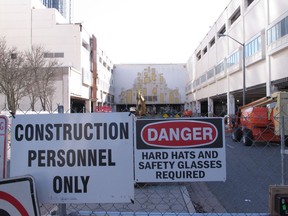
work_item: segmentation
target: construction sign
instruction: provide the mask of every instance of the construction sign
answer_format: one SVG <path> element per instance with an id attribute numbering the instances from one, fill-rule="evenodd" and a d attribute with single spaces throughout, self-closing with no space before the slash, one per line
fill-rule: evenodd
<path id="1" fill-rule="evenodd" d="M 43 203 L 104 203 L 131 202 L 134 197 L 133 154 L 133 131 L 132 127 L 133 119 L 128 113 L 84 113 L 60 114 L 16 115 L 12 122 L 11 159 L 11 176 L 16 176 L 28 174 L 32 175 L 35 179 L 39 195 L 39 201 Z"/>
<path id="2" fill-rule="evenodd" d="M 0 215 L 3 216 L 40 216 L 39 208 L 36 193 L 34 181 L 31 176 L 24 176 L 20 177 L 2 180 L 0 182 Z"/>
<path id="3" fill-rule="evenodd" d="M 137 119 L 136 124 L 136 134 L 138 134 L 136 138 L 135 153 L 135 178 L 136 182 L 179 182 L 214 181 L 226 181 L 226 162 L 224 134 L 224 123 L 222 118 L 178 118 L 176 119 Z"/>

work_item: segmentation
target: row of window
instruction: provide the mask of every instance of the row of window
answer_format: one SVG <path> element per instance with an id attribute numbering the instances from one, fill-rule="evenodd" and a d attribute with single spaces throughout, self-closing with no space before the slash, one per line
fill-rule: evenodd
<path id="1" fill-rule="evenodd" d="M 267 30 L 267 41 L 268 45 L 269 45 L 277 40 L 282 37 L 288 34 L 288 16 L 287 16 L 273 26 Z"/>
<path id="2" fill-rule="evenodd" d="M 241 12 L 240 5 L 230 17 L 228 21 L 229 25 L 229 26 L 234 25 L 232 24 L 236 22 L 235 21 L 241 16 Z M 209 42 L 209 44 L 208 48 L 207 48 L 207 46 L 204 47 L 202 51 L 197 52 L 196 56 L 197 60 L 200 60 L 202 55 L 205 55 L 207 52 L 207 50 L 209 48 L 213 46 L 215 43 L 215 37 L 213 37 Z M 219 30 L 217 33 L 217 35 L 220 34 L 225 34 L 226 32 L 226 25 L 224 24 Z M 250 6 L 250 4 L 255 0 L 245 0 L 245 6 L 246 8 Z"/>
<path id="3" fill-rule="evenodd" d="M 219 63 L 213 68 L 207 71 L 205 74 L 201 75 L 198 79 L 194 80 L 193 85 L 193 87 L 196 87 L 204 83 L 208 80 L 219 74 L 225 70 L 225 62 L 224 60 Z M 261 35 L 260 35 L 245 45 L 245 58 L 255 55 L 260 52 L 262 51 L 261 40 Z M 233 66 L 234 65 L 239 64 L 241 50 L 237 50 L 237 51 L 232 53 L 231 55 L 227 57 L 226 62 L 226 67 L 228 68 Z"/>
<path id="4" fill-rule="evenodd" d="M 44 54 L 44 58 L 64 58 L 64 53 L 62 52 L 60 53 L 56 52 L 58 53 L 47 52 L 45 53 Z"/>

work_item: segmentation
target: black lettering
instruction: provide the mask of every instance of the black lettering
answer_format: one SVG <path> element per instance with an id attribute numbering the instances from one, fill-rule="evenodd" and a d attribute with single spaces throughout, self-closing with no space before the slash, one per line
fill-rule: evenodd
<path id="1" fill-rule="evenodd" d="M 59 149 L 61 150 L 58 150 L 57 155 L 58 159 L 57 162 L 57 166 L 62 167 L 65 165 L 65 157 L 64 159 L 65 151 L 63 149 Z"/>
<path id="2" fill-rule="evenodd" d="M 117 164 L 113 161 L 112 160 L 112 150 L 110 149 L 108 149 L 108 166 L 114 166 Z"/>
<path id="3" fill-rule="evenodd" d="M 63 140 L 72 140 L 72 128 L 71 124 L 63 124 Z"/>
<path id="4" fill-rule="evenodd" d="M 48 167 L 52 166 L 54 167 L 56 166 L 55 155 L 56 157 L 56 152 L 53 150 L 47 150 L 47 165 Z"/>
<path id="5" fill-rule="evenodd" d="M 25 128 L 25 137 L 27 141 L 29 141 L 33 140 L 34 136 L 34 134 L 33 125 L 31 124 L 27 124 Z"/>
<path id="6" fill-rule="evenodd" d="M 91 176 L 88 176 L 84 177 L 86 176 L 81 176 L 81 178 L 83 185 L 83 192 L 86 193 L 87 193 L 88 190 L 87 189 L 88 184 L 90 177 Z"/>
<path id="7" fill-rule="evenodd" d="M 86 123 L 84 126 L 84 138 L 87 140 L 92 140 L 93 136 L 94 135 L 90 132 L 89 134 L 88 129 L 89 127 L 90 131 L 93 127 L 94 126 L 90 123 Z"/>
<path id="8" fill-rule="evenodd" d="M 35 127 L 35 140 L 43 140 L 44 136 L 44 125 L 42 124 L 38 125 L 40 124 L 36 124 Z"/>
<path id="9" fill-rule="evenodd" d="M 114 122 L 110 124 L 109 125 L 109 138 L 113 140 L 117 139 L 118 135 L 118 127 L 116 123 Z"/>
<path id="10" fill-rule="evenodd" d="M 60 128 L 62 128 L 62 124 L 54 124 L 54 126 L 56 129 L 56 140 L 60 140 Z"/>
<path id="11" fill-rule="evenodd" d="M 29 150 L 28 153 L 28 167 L 31 167 L 32 165 L 32 161 L 36 159 L 37 158 L 37 154 L 36 151 L 32 150 Z"/>
<path id="12" fill-rule="evenodd" d="M 71 167 L 75 166 L 76 160 L 75 151 L 70 149 L 70 150 L 67 151 L 66 156 L 66 160 L 67 166 Z"/>
<path id="13" fill-rule="evenodd" d="M 105 123 L 103 124 L 104 128 L 103 137 L 106 141 L 107 139 L 107 123 Z"/>
<path id="14" fill-rule="evenodd" d="M 74 139 L 77 140 L 81 140 L 82 138 L 82 123 L 80 123 L 78 124 L 74 124 L 73 133 L 74 131 Z M 78 127 L 76 126 L 78 125 Z"/>
<path id="15" fill-rule="evenodd" d="M 129 131 L 128 122 L 126 122 L 124 126 L 124 123 L 120 123 L 120 139 L 128 139 L 129 137 Z"/>
<path id="16" fill-rule="evenodd" d="M 55 176 L 53 179 L 53 191 L 56 193 L 61 193 L 62 189 L 62 178 L 59 176 Z"/>
<path id="17" fill-rule="evenodd" d="M 73 191 L 73 186 L 72 188 L 73 184 L 72 185 L 73 181 L 73 177 L 71 176 L 64 176 L 64 182 L 63 180 L 64 186 L 64 193 L 72 193 Z"/>
<path id="18" fill-rule="evenodd" d="M 39 150 L 38 153 L 38 166 L 41 167 L 45 167 L 45 150 Z"/>
<path id="19" fill-rule="evenodd" d="M 144 169 L 144 162 L 139 162 L 139 167 L 137 168 L 141 169 Z M 157 171 L 156 172 L 157 174 Z"/>
<path id="20" fill-rule="evenodd" d="M 86 166 L 86 160 L 87 162 L 86 158 L 87 160 L 86 155 L 86 150 L 84 149 L 85 150 L 80 151 L 82 150 L 78 150 L 77 153 L 77 162 L 78 166 L 80 163 L 82 166 Z"/>
<path id="21" fill-rule="evenodd" d="M 106 159 L 106 153 L 105 155 L 106 151 L 105 149 L 100 149 L 98 150 L 99 152 L 99 166 L 106 166 L 106 162 L 103 161 Z"/>
<path id="22" fill-rule="evenodd" d="M 45 133 L 45 138 L 47 141 L 51 141 L 53 138 L 53 133 L 51 129 L 53 128 L 53 125 L 51 124 L 47 124 L 45 127 L 46 135 Z"/>
<path id="23" fill-rule="evenodd" d="M 16 141 L 22 141 L 23 139 L 23 134 L 20 133 L 20 131 L 23 131 L 23 125 L 18 124 L 18 125 L 15 126 L 15 137 Z"/>
<path id="24" fill-rule="evenodd" d="M 97 150 L 95 149 L 94 148 L 92 152 L 92 150 L 88 151 L 88 166 L 97 166 Z"/>
<path id="25" fill-rule="evenodd" d="M 102 123 L 94 123 L 94 127 L 96 127 L 96 139 L 98 139 L 99 141 L 100 137 L 100 128 L 102 125 Z"/>

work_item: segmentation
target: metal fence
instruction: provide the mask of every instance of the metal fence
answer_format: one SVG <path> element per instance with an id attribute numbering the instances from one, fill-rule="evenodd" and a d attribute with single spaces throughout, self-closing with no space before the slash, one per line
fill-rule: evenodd
<path id="1" fill-rule="evenodd" d="M 129 203 L 101 203 L 87 204 L 83 203 L 75 204 L 55 204 L 39 203 L 40 207 L 41 215 L 102 215 L 186 215 L 205 215 L 212 213 L 215 215 L 232 215 L 236 214 L 249 215 L 267 215 L 271 204 L 269 200 L 269 185 L 283 185 L 287 184 L 287 153 L 285 143 L 288 139 L 285 133 L 285 127 L 287 127 L 288 118 L 284 116 L 280 118 L 274 118 L 273 122 L 268 118 L 267 122 L 269 122 L 258 131 L 258 139 L 253 139 L 246 131 L 241 134 L 239 138 L 235 139 L 235 129 L 230 127 L 235 125 L 236 116 L 229 116 L 227 127 L 225 133 L 226 157 L 227 178 L 225 182 L 202 182 L 168 183 L 147 183 L 135 184 L 135 199 Z M 275 121 L 279 126 L 277 135 L 264 141 L 258 142 L 266 135 L 268 130 L 274 130 Z M 251 139 L 251 145 L 243 145 L 243 139 L 245 135 L 245 139 Z M 261 121 L 264 119 L 259 118 L 252 121 Z M 252 130 L 257 129 L 252 124 Z M 22 111 L 23 114 L 31 113 Z M 276 136 L 279 141 L 274 141 Z M 9 142 L 9 146 L 14 144 Z M 10 114 L 9 119 L 13 118 Z M 1 112 L 5 113 L 6 109 Z"/>

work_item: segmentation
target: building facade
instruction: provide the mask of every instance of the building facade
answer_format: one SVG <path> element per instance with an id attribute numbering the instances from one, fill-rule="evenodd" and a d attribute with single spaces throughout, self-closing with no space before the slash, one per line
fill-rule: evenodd
<path id="1" fill-rule="evenodd" d="M 39 45 L 44 47 L 48 52 L 44 54 L 46 58 L 57 59 L 61 66 L 58 70 L 57 78 L 55 82 L 55 93 L 52 98 L 53 102 L 52 110 L 57 110 L 58 105 L 64 106 L 64 112 L 90 112 L 97 104 L 97 90 L 96 86 L 97 72 L 97 42 L 95 36 L 87 32 L 81 23 L 70 24 L 55 8 L 47 8 L 38 0 L 2 0 L 0 3 L 0 26 L 1 30 L 0 37 L 5 37 L 8 46 L 15 47 L 20 51 L 29 50 L 33 46 Z M 19 104 L 19 109 L 27 111 L 31 110 L 29 98 L 23 98 Z M 6 100 L 3 94 L 0 99 L 3 106 L 2 110 L 5 108 Z M 36 105 L 36 109 L 41 110 L 40 106 Z"/>
<path id="2" fill-rule="evenodd" d="M 114 66 L 114 85 L 116 94 L 115 95 L 116 111 L 129 111 L 131 107 L 135 107 L 137 102 L 137 95 L 139 91 L 144 98 L 147 109 L 147 112 L 151 114 L 171 113 L 172 116 L 184 110 L 185 94 L 184 88 L 186 81 L 187 73 L 185 64 L 118 64 Z"/>
<path id="3" fill-rule="evenodd" d="M 72 22 L 73 10 L 73 0 L 40 0 L 45 7 L 50 8 L 54 8 L 58 10 L 62 16 L 66 18 L 69 22 L 70 23 Z"/>
<path id="4" fill-rule="evenodd" d="M 194 113 L 201 115 L 215 116 L 234 115 L 238 107 L 265 96 L 270 96 L 273 92 L 281 90 L 288 90 L 288 84 L 287 60 L 288 50 L 288 1 L 284 0 L 232 0 L 221 14 L 189 59 L 187 63 L 187 68 L 190 79 L 186 86 L 186 108 L 192 109 Z"/>

